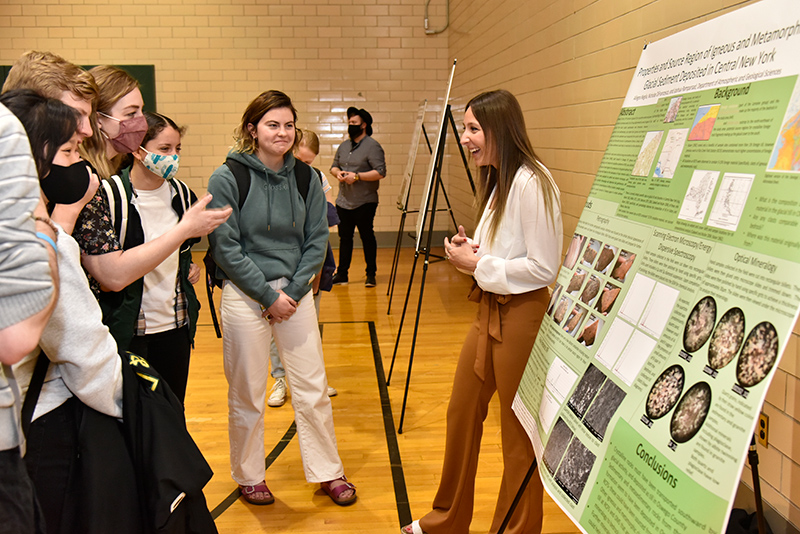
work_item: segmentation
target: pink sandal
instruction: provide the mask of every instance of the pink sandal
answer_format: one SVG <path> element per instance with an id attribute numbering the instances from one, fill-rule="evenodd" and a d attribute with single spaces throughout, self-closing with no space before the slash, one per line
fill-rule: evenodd
<path id="1" fill-rule="evenodd" d="M 331 498 L 334 503 L 341 506 L 346 506 L 354 503 L 357 499 L 356 493 L 356 488 L 352 483 L 348 482 L 345 476 L 326 482 L 321 483 L 321 487 L 326 494 Z M 341 494 L 348 490 L 352 490 L 353 493 L 350 497 L 346 498 L 341 497 Z M 337 481 L 344 482 L 334 487 L 331 485 L 332 483 Z"/>
<path id="2" fill-rule="evenodd" d="M 274 503 L 275 499 L 274 496 L 266 485 L 265 480 L 260 483 L 252 486 L 239 485 L 239 489 L 242 496 L 247 502 L 256 505 L 268 505 Z M 255 496 L 262 493 L 263 497 L 257 497 Z"/>
<path id="3" fill-rule="evenodd" d="M 419 521 L 415 519 L 412 523 L 401 528 L 401 534 L 426 534 L 419 525 Z"/>

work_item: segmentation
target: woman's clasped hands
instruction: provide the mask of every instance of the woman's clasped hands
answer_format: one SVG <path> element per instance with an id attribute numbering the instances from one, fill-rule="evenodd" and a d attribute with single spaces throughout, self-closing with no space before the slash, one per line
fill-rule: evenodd
<path id="1" fill-rule="evenodd" d="M 466 235 L 464 227 L 459 225 L 457 234 L 453 236 L 452 240 L 445 237 L 444 241 L 445 257 L 458 269 L 470 273 L 474 272 L 479 259 L 476 253 L 480 246 L 470 242 Z"/>
<path id="2" fill-rule="evenodd" d="M 281 290 L 278 290 L 279 296 L 273 303 L 271 306 L 262 312 L 262 317 L 268 320 L 270 325 L 288 320 L 297 310 L 297 304 L 294 300 Z"/>

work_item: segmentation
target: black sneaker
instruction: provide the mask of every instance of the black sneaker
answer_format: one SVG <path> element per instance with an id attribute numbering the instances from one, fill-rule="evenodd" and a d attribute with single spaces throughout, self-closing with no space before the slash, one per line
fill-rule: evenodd
<path id="1" fill-rule="evenodd" d="M 375 275 L 366 275 L 365 287 L 375 287 L 376 285 L 376 280 Z"/>
<path id="2" fill-rule="evenodd" d="M 333 285 L 344 285 L 348 284 L 348 278 L 347 274 L 343 274 L 338 272 L 336 272 L 333 277 L 332 281 Z"/>

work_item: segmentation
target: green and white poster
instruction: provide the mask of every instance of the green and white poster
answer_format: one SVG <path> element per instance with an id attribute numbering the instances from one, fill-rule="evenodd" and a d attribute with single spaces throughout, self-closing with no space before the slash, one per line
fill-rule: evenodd
<path id="1" fill-rule="evenodd" d="M 764 0 L 649 45 L 643 52 L 587 202 L 570 245 L 515 403 L 515 410 L 528 431 L 539 458 L 539 473 L 549 493 L 585 533 L 714 533 L 723 532 L 754 428 L 768 387 L 797 317 L 800 295 L 800 1 Z"/>

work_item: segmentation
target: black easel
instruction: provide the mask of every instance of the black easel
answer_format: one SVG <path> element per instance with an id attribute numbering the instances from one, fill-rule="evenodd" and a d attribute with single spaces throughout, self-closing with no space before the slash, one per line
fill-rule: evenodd
<path id="1" fill-rule="evenodd" d="M 398 266 L 406 217 L 408 213 L 418 213 L 420 210 L 407 210 L 408 198 L 406 198 L 405 207 L 402 212 L 396 240 L 395 248 L 387 294 L 389 297 L 387 311 L 388 316 L 391 312 L 392 301 Z M 448 112 L 448 118 L 451 125 L 457 146 L 459 146 L 463 163 L 474 195 L 475 193 L 475 188 L 466 157 L 460 144 L 454 120 L 451 112 Z M 446 202 L 447 208 L 437 209 L 437 211 L 448 211 L 454 228 L 458 226 L 445 188 L 440 175 L 437 175 L 437 181 Z M 422 126 L 422 133 L 430 152 L 433 156 L 433 150 L 430 143 L 424 124 Z M 438 261 L 442 259 L 441 256 L 433 255 Z M 413 237 L 413 233 L 408 235 Z"/>
<path id="2" fill-rule="evenodd" d="M 441 188 L 444 195 L 444 189 L 441 177 L 443 164 L 448 122 L 444 122 L 441 130 L 436 152 L 433 157 L 435 158 L 433 170 L 434 179 L 430 181 L 430 186 L 433 190 L 433 195 L 428 194 L 424 211 L 419 216 L 423 217 L 420 228 L 424 229 L 427 214 L 430 213 L 430 217 L 427 235 L 427 243 L 425 247 L 416 250 L 408 287 L 391 364 L 386 382 L 389 386 L 396 357 L 412 287 L 417 264 L 420 254 L 424 251 L 425 257 L 414 329 L 401 414 L 397 433 L 402 433 L 403 424 L 409 389 L 410 379 L 423 299 L 426 275 L 431 256 L 431 247 L 439 189 Z M 449 122 L 456 137 L 455 123 L 452 117 L 451 107 L 447 103 L 445 111 L 445 119 L 449 118 Z M 474 185 L 463 149 L 460 144 L 457 144 L 465 165 L 470 182 L 474 191 Z"/>
<path id="3" fill-rule="evenodd" d="M 516 495 L 501 525 L 498 530 L 497 534 L 502 534 L 505 530 L 518 504 L 522 497 L 527 486 L 537 467 L 537 460 L 534 456 L 534 459 L 526 474 Z"/>
<path id="4" fill-rule="evenodd" d="M 392 264 L 389 283 L 387 290 L 387 294 L 389 297 L 389 302 L 386 315 L 390 314 L 391 304 L 399 259 L 403 234 L 406 217 L 408 213 L 417 213 L 418 210 L 408 211 L 408 202 L 410 194 L 410 186 L 404 200 L 404 206 L 401 214 L 401 218 L 397 234 L 395 249 Z M 430 143 L 425 126 L 423 123 L 421 132 L 426 142 L 430 154 L 434 154 Z"/>
<path id="5" fill-rule="evenodd" d="M 751 438 L 751 442 L 748 454 L 748 458 L 751 468 L 753 483 L 753 489 L 755 498 L 756 510 L 756 515 L 758 523 L 758 528 L 759 534 L 766 534 L 766 523 L 763 511 L 763 505 L 760 484 L 760 478 L 758 472 L 758 454 L 756 444 L 755 433 Z"/>

